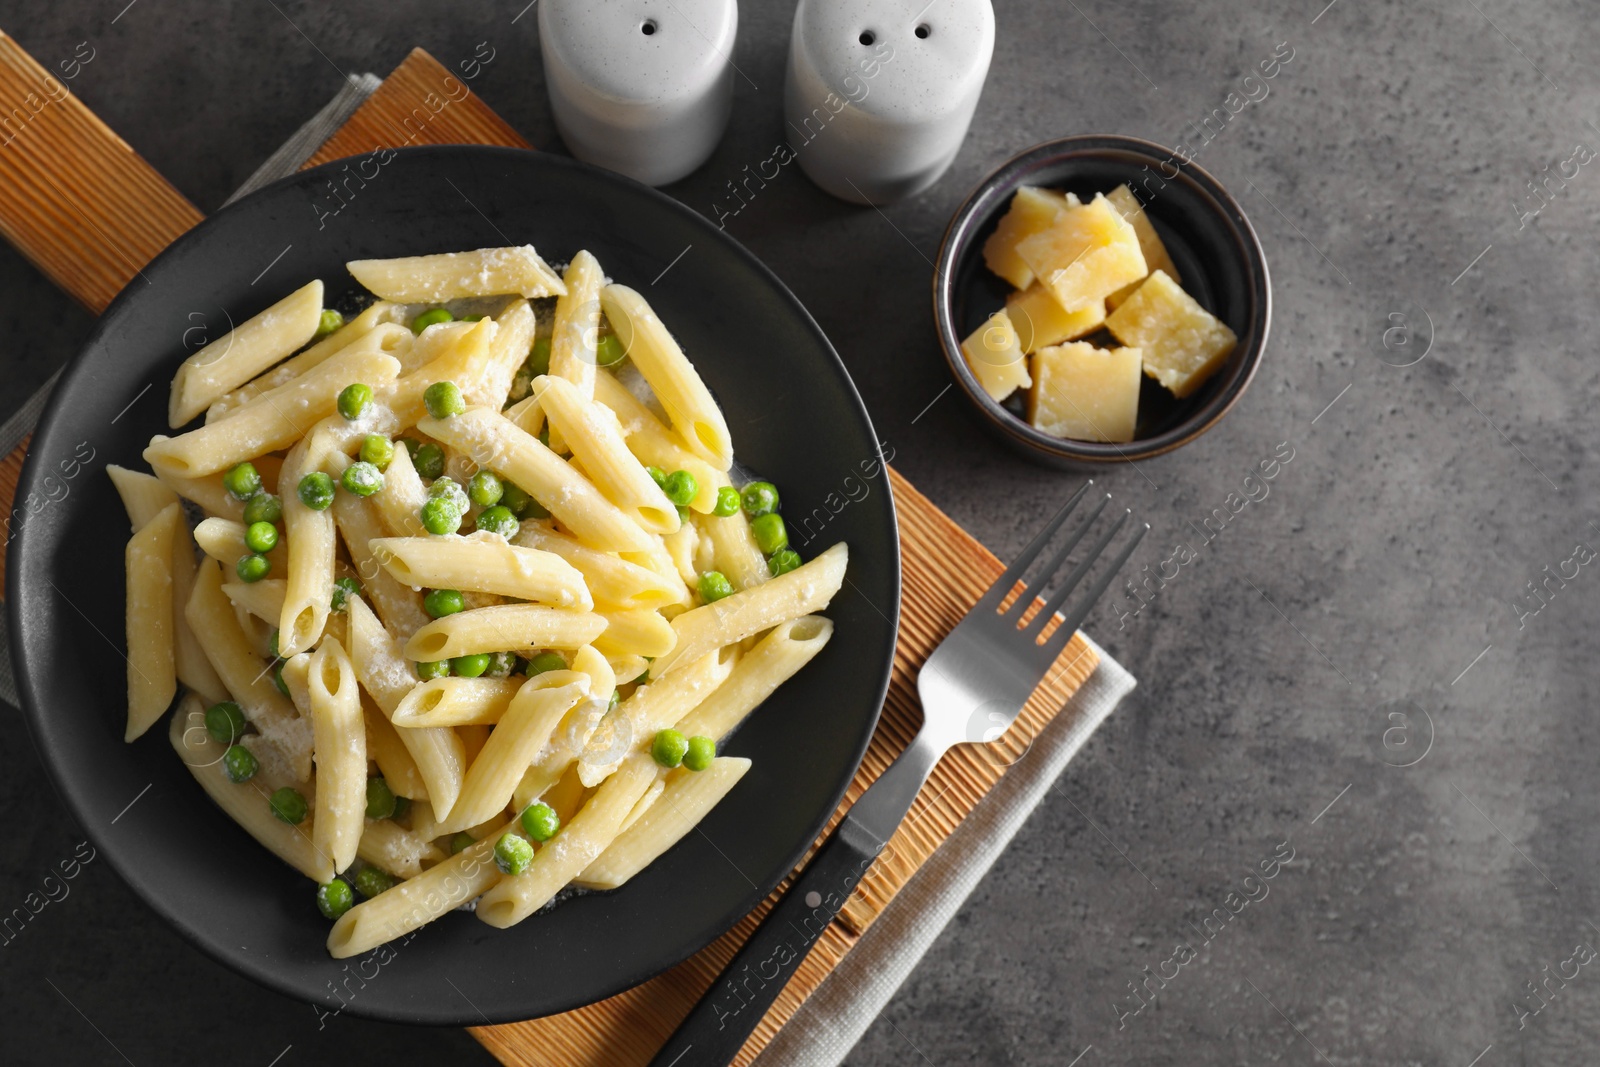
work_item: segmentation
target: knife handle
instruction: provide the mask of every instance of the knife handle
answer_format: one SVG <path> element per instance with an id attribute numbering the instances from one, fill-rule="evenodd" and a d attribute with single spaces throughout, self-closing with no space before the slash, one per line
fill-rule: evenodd
<path id="1" fill-rule="evenodd" d="M 722 1067 L 732 1061 L 824 930 L 828 927 L 885 845 L 847 815 L 651 1063 L 651 1067 Z"/>

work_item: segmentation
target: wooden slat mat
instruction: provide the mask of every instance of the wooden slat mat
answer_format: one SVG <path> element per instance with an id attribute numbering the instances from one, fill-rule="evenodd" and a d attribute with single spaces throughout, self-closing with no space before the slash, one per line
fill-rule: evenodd
<path id="1" fill-rule="evenodd" d="M 0 152 L 0 233 L 86 307 L 99 312 L 147 261 L 202 218 L 197 210 L 9 38 L 0 33 L 0 115 L 29 115 L 15 130 L 0 123 L 0 142 L 11 137 L 10 151 Z M 1068 646 L 1054 675 L 1036 692 L 1010 731 L 993 743 L 960 746 L 940 762 L 891 844 L 752 1036 L 737 1062 L 749 1064 L 918 869 L 1053 718 L 1096 666 L 1098 659 L 1080 635 Z M 910 740 L 922 720 L 913 681 L 924 658 L 1003 569 L 995 557 L 892 470 L 902 543 L 904 595 L 892 683 L 879 727 L 836 820 Z M 615 1067 L 646 1063 L 772 904 L 768 901 L 712 945 L 675 969 L 616 997 L 563 1015 L 471 1031 L 507 1065 L 561 1064 Z M 528 143 L 428 54 L 417 48 L 307 165 L 407 144 L 483 143 L 526 147 Z M 9 510 L 23 449 L 0 460 L 0 505 Z"/>

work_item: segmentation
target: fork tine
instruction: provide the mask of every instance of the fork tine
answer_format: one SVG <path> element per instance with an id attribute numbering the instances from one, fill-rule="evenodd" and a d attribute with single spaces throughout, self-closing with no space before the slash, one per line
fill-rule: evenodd
<path id="1" fill-rule="evenodd" d="M 1063 565 L 1069 554 L 1079 544 L 1112 499 L 1107 493 L 1082 524 L 1065 542 L 1029 584 L 1028 588 L 1043 590 Z M 1019 617 L 1035 597 L 1020 594 L 1016 601 L 1003 617 Z"/>
<path id="2" fill-rule="evenodd" d="M 1131 517 L 1131 509 L 1126 511 L 1077 566 L 1059 588 L 1041 608 L 1024 630 L 1025 634 L 1035 637 L 1044 629 L 1050 619 L 1077 586 Z"/>
<path id="3" fill-rule="evenodd" d="M 1141 523 L 1133 536 L 1078 606 L 1064 619 L 1062 624 L 1043 647 L 1052 663 L 1081 626 L 1090 611 L 1116 577 L 1150 529 L 1149 523 Z"/>
<path id="4" fill-rule="evenodd" d="M 1013 588 L 1067 518 L 1087 491 L 1094 484 L 1092 478 L 1080 487 L 974 606 L 974 612 L 981 606 L 993 611 L 1009 591 Z"/>

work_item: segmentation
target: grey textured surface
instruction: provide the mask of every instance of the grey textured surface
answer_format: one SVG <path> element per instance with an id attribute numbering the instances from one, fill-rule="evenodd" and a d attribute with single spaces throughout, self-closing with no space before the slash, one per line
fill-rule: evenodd
<path id="1" fill-rule="evenodd" d="M 1599 538 L 1593 512 L 1596 371 L 1585 323 L 1592 321 L 1600 173 L 1588 164 L 1522 229 L 1527 182 L 1599 139 L 1595 23 L 1581 4 L 1477 0 L 1432 4 L 1065 3 L 1013 0 L 1001 6 L 995 64 L 973 133 L 950 174 L 922 198 L 878 212 L 829 200 L 791 166 L 726 225 L 792 286 L 841 349 L 902 472 L 1003 557 L 1016 551 L 1074 480 L 1022 464 L 985 438 L 947 383 L 927 308 L 930 261 L 945 222 L 971 184 L 1016 150 L 1063 133 L 1121 132 L 1177 141 L 1283 41 L 1295 50 L 1265 98 L 1234 117 L 1198 158 L 1240 197 L 1260 231 L 1277 283 L 1272 351 L 1243 405 L 1200 443 L 1104 480 L 1155 527 L 1139 563 L 1153 566 L 1283 441 L 1295 450 L 1265 499 L 1248 505 L 1121 631 L 1109 605 L 1091 629 L 1142 679 L 1139 691 L 1093 740 L 850 1060 L 860 1064 L 1312 1064 L 1591 1063 L 1600 1029 L 1600 979 L 1586 966 L 1521 1024 L 1515 1004 L 1596 932 L 1600 810 L 1591 769 L 1600 751 L 1589 671 L 1600 601 L 1588 566 L 1521 628 L 1515 604 L 1529 581 Z M 537 145 L 559 149 L 544 100 L 532 17 L 512 22 L 525 0 L 446 13 L 426 3 L 139 3 L 123 11 L 28 1 L 12 6 L 4 28 L 50 64 L 87 38 L 97 53 L 71 87 L 205 210 L 212 209 L 355 70 L 387 71 L 417 42 L 452 65 L 487 39 L 497 56 L 472 86 Z M 319 1033 L 311 1011 L 261 992 L 198 956 L 140 906 L 112 872 L 93 862 L 0 955 L 8 1059 L 149 1063 L 217 1060 L 321 1062 L 340 1056 L 485 1061 L 467 1037 L 335 1020 Z M 705 214 L 778 142 L 789 4 L 744 4 L 733 126 L 711 162 L 670 191 Z M 13 831 L 0 878 L 3 908 L 15 907 L 79 841 L 14 718 L 4 719 L 0 817 Z M 0 319 L 13 405 L 74 351 L 91 323 L 14 254 L 0 248 Z M 1438 335 L 1423 362 L 1401 370 L 1380 361 L 1382 328 L 1409 304 L 1426 308 Z M 1295 858 L 1207 944 L 1197 927 L 1264 860 L 1287 840 Z M 1127 984 L 1162 966 L 1182 939 L 1199 951 L 1138 1015 Z"/>

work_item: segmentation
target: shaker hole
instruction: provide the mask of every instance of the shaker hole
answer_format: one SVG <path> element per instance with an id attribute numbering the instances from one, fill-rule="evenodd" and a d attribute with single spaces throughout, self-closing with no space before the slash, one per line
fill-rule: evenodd
<path id="1" fill-rule="evenodd" d="M 868 30 L 862 32 L 859 37 L 859 42 L 865 46 L 870 46 L 875 43 L 876 37 L 873 31 Z"/>
<path id="2" fill-rule="evenodd" d="M 654 35 L 657 31 L 658 27 L 656 22 L 652 19 L 647 19 L 641 24 L 640 29 L 641 33 L 647 36 Z"/>
<path id="3" fill-rule="evenodd" d="M 925 23 L 917 26 L 914 31 L 915 36 L 920 39 L 927 39 L 931 33 L 931 27 Z"/>

